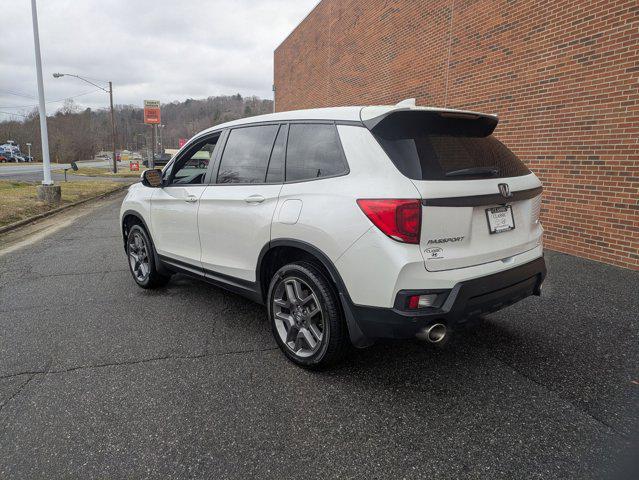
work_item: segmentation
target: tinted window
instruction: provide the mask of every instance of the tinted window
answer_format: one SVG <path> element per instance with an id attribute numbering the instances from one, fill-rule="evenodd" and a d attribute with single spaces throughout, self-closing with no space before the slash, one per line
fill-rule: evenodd
<path id="1" fill-rule="evenodd" d="M 222 157 L 217 179 L 217 183 L 263 183 L 265 180 L 268 162 L 279 125 L 267 125 L 263 126 L 245 127 L 231 130 Z"/>
<path id="2" fill-rule="evenodd" d="M 335 125 L 326 124 L 290 124 L 286 160 L 286 181 L 297 181 L 323 177 L 342 174 L 347 171 L 345 162 Z"/>
<path id="3" fill-rule="evenodd" d="M 177 169 L 173 177 L 172 183 L 177 184 L 202 184 L 209 165 L 212 158 L 216 143 L 220 136 L 210 139 L 193 147 L 176 165 Z"/>
<path id="4" fill-rule="evenodd" d="M 499 178 L 526 175 L 531 172 L 520 159 L 496 138 L 490 135 L 495 125 L 495 121 L 471 116 L 458 118 L 444 117 L 432 112 L 402 112 L 388 117 L 371 130 L 393 162 L 402 173 L 411 179 L 422 180 L 449 180 Z"/>
<path id="5" fill-rule="evenodd" d="M 272 151 L 267 173 L 266 180 L 267 183 L 280 182 L 284 181 L 284 163 L 286 151 L 286 140 L 288 127 L 286 124 L 281 126 Z"/>

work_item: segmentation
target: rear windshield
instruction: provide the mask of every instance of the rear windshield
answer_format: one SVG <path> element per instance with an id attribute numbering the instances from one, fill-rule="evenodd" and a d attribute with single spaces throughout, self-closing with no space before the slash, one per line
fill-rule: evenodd
<path id="1" fill-rule="evenodd" d="M 497 122 L 487 117 L 443 115 L 435 112 L 419 112 L 411 111 L 391 114 L 372 128 L 372 132 L 398 169 L 406 176 L 415 180 L 453 180 L 499 178 L 527 175 L 531 172 L 517 156 L 491 134 Z"/>

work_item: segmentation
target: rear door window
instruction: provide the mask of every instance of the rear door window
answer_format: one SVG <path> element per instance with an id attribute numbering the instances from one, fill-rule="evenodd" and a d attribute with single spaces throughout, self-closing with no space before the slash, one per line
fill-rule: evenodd
<path id="1" fill-rule="evenodd" d="M 372 132 L 398 169 L 406 176 L 415 180 L 451 180 L 500 178 L 526 175 L 531 172 L 518 157 L 491 134 L 494 126 L 486 123 L 485 119 L 469 116 L 445 117 L 433 112 L 399 112 L 389 116 L 372 129 Z"/>
<path id="2" fill-rule="evenodd" d="M 290 124 L 286 157 L 286 181 L 290 182 L 307 180 L 344 174 L 348 171 L 336 128 L 334 124 Z"/>
<path id="3" fill-rule="evenodd" d="M 238 128 L 231 130 L 224 149 L 217 177 L 217 183 L 264 183 L 268 166 L 269 159 L 278 130 L 279 125 L 263 125 Z"/>

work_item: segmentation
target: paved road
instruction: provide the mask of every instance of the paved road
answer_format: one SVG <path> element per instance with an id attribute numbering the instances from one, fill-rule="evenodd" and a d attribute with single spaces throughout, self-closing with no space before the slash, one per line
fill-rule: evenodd
<path id="1" fill-rule="evenodd" d="M 41 183 L 43 179 L 42 171 L 38 173 L 20 173 L 4 176 L 0 176 L 0 180 L 9 180 L 32 183 Z M 72 175 L 69 171 L 67 179 L 69 182 L 73 182 L 96 181 L 96 180 L 105 181 L 107 177 L 99 177 L 79 175 Z M 109 181 L 127 183 L 133 183 L 138 180 L 133 177 L 108 177 Z M 64 174 L 52 173 L 52 179 L 56 184 L 64 183 L 65 179 Z"/>
<path id="2" fill-rule="evenodd" d="M 547 254 L 550 271 L 543 299 L 531 298 L 491 317 L 481 326 L 457 336 L 444 351 L 415 342 L 390 343 L 355 352 L 339 370 L 313 374 L 289 364 L 275 347 L 262 308 L 241 298 L 183 276 L 176 276 L 167 289 L 151 293 L 137 288 L 129 277 L 117 226 L 117 202 L 111 201 L 48 237 L 0 259 L 0 478 L 307 478 L 586 479 L 613 478 L 613 470 L 626 459 L 638 422 L 638 273 L 555 253 Z"/>
<path id="3" fill-rule="evenodd" d="M 43 168 L 41 164 L 4 164 L 0 166 L 0 180 L 11 180 L 27 182 L 41 182 L 43 179 Z M 109 167 L 111 162 L 98 160 L 99 161 L 86 161 L 78 162 L 79 168 L 88 167 Z M 95 180 L 95 177 L 88 177 L 77 175 L 72 175 L 72 171 L 68 171 L 68 180 L 79 181 Z M 64 181 L 64 174 L 52 172 L 52 179 L 56 182 Z M 63 171 L 58 169 L 70 168 L 70 164 L 52 164 L 53 169 L 61 172 Z M 111 180 L 118 182 L 131 182 L 130 178 L 115 177 Z M 122 167 L 127 164 L 120 162 L 118 166 Z"/>
<path id="4" fill-rule="evenodd" d="M 0 168 L 0 177 L 11 176 L 16 174 L 37 173 L 42 175 L 43 169 L 42 164 L 18 163 L 20 164 L 3 164 Z M 101 160 L 86 160 L 88 161 L 77 162 L 81 168 L 83 165 L 93 167 L 106 167 L 110 165 L 110 162 Z M 71 168 L 69 164 L 61 164 L 53 163 L 51 168 L 58 169 Z"/>

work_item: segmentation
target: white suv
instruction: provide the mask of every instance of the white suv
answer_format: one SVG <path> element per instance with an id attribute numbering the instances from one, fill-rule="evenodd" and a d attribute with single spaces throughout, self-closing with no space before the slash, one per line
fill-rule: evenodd
<path id="1" fill-rule="evenodd" d="M 443 342 L 451 330 L 476 316 L 503 308 L 530 295 L 539 295 L 546 271 L 542 249 L 542 228 L 539 222 L 542 186 L 537 177 L 507 148 L 491 135 L 499 120 L 494 116 L 471 112 L 417 107 L 406 101 L 395 106 L 351 107 L 293 111 L 236 120 L 201 132 L 180 149 L 163 170 L 147 170 L 141 183 L 131 186 L 121 208 L 121 228 L 133 278 L 143 289 L 163 286 L 174 272 L 186 273 L 265 304 L 276 341 L 289 359 L 306 367 L 319 367 L 338 360 L 350 344 L 360 347 L 372 344 L 376 339 L 421 337 L 432 342 Z"/>

